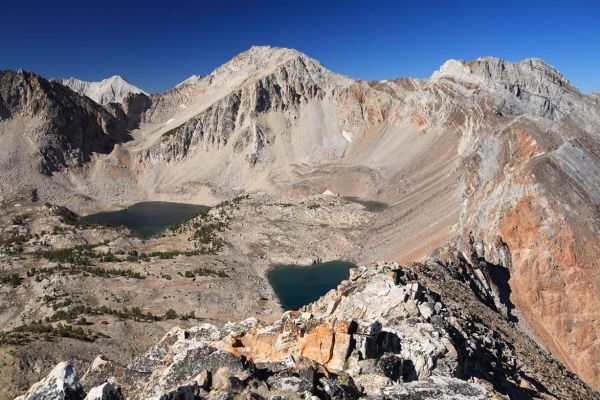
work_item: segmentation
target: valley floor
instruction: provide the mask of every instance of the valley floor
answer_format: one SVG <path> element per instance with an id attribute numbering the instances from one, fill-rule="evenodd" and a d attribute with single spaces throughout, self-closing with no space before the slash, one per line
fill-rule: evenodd
<path id="1" fill-rule="evenodd" d="M 229 321 L 237 321 L 253 316 L 265 321 L 273 321 L 283 312 L 266 278 L 266 273 L 272 265 L 280 263 L 310 264 L 322 260 L 345 259 L 353 262 L 361 247 L 365 227 L 374 217 L 360 205 L 332 196 L 311 196 L 298 200 L 284 199 L 257 194 L 250 197 L 243 196 L 216 206 L 207 215 L 195 217 L 147 241 L 134 237 L 128 229 L 88 224 L 65 208 L 31 201 L 24 198 L 2 201 L 0 223 L 0 329 L 1 399 L 13 398 L 42 377 L 58 362 L 68 358 L 83 369 L 99 354 L 124 365 L 156 343 L 173 326 L 188 328 L 201 322 L 209 322 L 220 326 Z"/>

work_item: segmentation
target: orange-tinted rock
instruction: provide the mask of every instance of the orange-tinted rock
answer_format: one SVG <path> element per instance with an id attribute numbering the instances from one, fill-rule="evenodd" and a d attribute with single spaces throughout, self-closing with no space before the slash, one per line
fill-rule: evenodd
<path id="1" fill-rule="evenodd" d="M 346 362 L 346 360 L 349 354 L 352 336 L 348 334 L 338 332 L 334 334 L 334 343 L 333 348 L 331 354 L 331 358 L 327 364 L 326 364 L 329 369 L 339 371 L 343 370 Z"/>
<path id="2" fill-rule="evenodd" d="M 556 213 L 550 216 L 534 197 L 525 197 L 504 218 L 502 224 L 502 237 L 511 250 L 512 258 L 511 284 L 513 301 L 543 342 L 558 359 L 596 388 L 600 385 L 600 325 L 599 321 L 600 307 L 600 288 L 596 255 L 600 250 L 593 240 L 582 238 Z"/>
<path id="3" fill-rule="evenodd" d="M 326 365 L 331 360 L 333 351 L 335 333 L 330 327 L 321 325 L 305 337 L 304 343 L 301 350 L 301 355 L 306 358 L 310 359 L 320 364 Z"/>

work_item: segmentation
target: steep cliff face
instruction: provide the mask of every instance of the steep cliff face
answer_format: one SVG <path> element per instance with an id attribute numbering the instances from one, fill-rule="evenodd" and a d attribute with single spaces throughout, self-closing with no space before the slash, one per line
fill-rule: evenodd
<path id="1" fill-rule="evenodd" d="M 3 115 L 0 124 L 4 124 L 3 141 L 22 144 L 33 158 L 39 160 L 39 167 L 43 173 L 50 174 L 63 168 L 80 166 L 89 161 L 92 153 L 109 153 L 116 144 L 127 140 L 128 136 L 122 123 L 93 101 L 78 95 L 69 89 L 58 83 L 48 81 L 32 73 L 21 71 L 2 71 L 0 75 L 0 109 Z M 21 154 L 24 163 L 30 162 L 25 155 Z M 18 122 L 17 126 L 10 126 L 11 122 Z M 2 156 L 2 161 L 10 158 Z M 5 147 L 3 151 L 11 150 Z"/>
<path id="2" fill-rule="evenodd" d="M 188 330 L 174 328 L 150 351 L 125 367 L 99 357 L 79 380 L 69 364 L 59 364 L 47 378 L 36 385 L 20 399 L 46 398 L 61 389 L 77 400 L 104 390 L 115 396 L 98 398 L 167 399 L 231 398 L 238 396 L 253 398 L 296 398 L 353 399 L 361 397 L 372 399 L 418 398 L 423 399 L 459 398 L 464 399 L 514 398 L 598 398 L 573 375 L 546 355 L 530 340 L 520 334 L 501 314 L 483 302 L 471 288 L 477 274 L 469 275 L 466 271 L 477 271 L 480 266 L 471 264 L 454 247 L 446 247 L 434 258 L 406 269 L 394 263 L 378 263 L 353 270 L 349 279 L 316 302 L 298 311 L 287 312 L 274 324 L 265 324 L 253 318 L 239 323 L 229 323 L 220 329 L 210 324 L 203 324 Z"/>
<path id="3" fill-rule="evenodd" d="M 299 106 L 313 100 L 322 100 L 327 89 L 325 78 L 322 70 L 315 71 L 315 62 L 300 54 L 279 66 L 272 72 L 255 80 L 245 81 L 243 86 L 229 93 L 186 122 L 163 133 L 161 143 L 147 151 L 145 157 L 170 161 L 182 161 L 190 150 L 197 149 L 208 152 L 225 147 L 232 140 L 232 135 L 236 134 L 236 140 L 228 146 L 235 152 L 245 148 L 252 142 L 254 152 L 249 154 L 250 162 L 256 162 L 261 149 L 266 145 L 264 135 L 257 120 L 260 116 L 271 112 L 297 114 Z M 218 70 L 207 78 L 209 85 L 218 85 L 230 71 Z"/>
<path id="4" fill-rule="evenodd" d="M 472 235 L 480 242 L 478 255 L 506 267 L 510 275 L 511 297 L 523 322 L 529 323 L 541 342 L 564 363 L 577 372 L 588 382 L 597 386 L 600 378 L 599 362 L 600 332 L 597 324 L 600 287 L 600 270 L 597 262 L 599 226 L 597 205 L 600 200 L 600 184 L 596 172 L 600 167 L 598 136 L 600 108 L 596 101 L 578 92 L 554 69 L 536 60 L 527 60 L 515 65 L 488 58 L 456 67 L 450 79 L 463 82 L 482 78 L 488 82 L 481 97 L 492 97 L 498 104 L 497 113 L 461 139 L 463 180 L 466 187 L 461 222 L 464 235 Z"/>
<path id="5" fill-rule="evenodd" d="M 174 111 L 172 107 L 165 109 L 163 103 L 174 101 L 187 108 L 185 96 L 181 96 L 182 92 L 189 92 L 195 88 L 205 91 L 207 96 L 216 91 L 215 101 L 194 116 L 177 125 L 173 122 L 167 125 L 169 129 L 162 133 L 161 141 L 146 151 L 144 158 L 169 162 L 184 160 L 190 151 L 211 152 L 222 148 L 232 153 L 245 153 L 248 163 L 255 164 L 259 159 L 263 148 L 274 140 L 266 137 L 273 127 L 262 119 L 274 114 L 281 114 L 280 129 L 285 133 L 299 116 L 301 107 L 310 103 L 317 104 L 330 92 L 335 80 L 337 85 L 343 79 L 324 69 L 318 62 L 294 50 L 262 48 L 250 49 L 195 83 L 182 86 L 155 99 L 156 106 L 146 114 L 153 117 L 157 112 L 156 108 L 163 108 L 162 113 Z M 223 93 L 223 87 L 230 88 Z M 217 97 L 222 91 L 224 96 Z"/>

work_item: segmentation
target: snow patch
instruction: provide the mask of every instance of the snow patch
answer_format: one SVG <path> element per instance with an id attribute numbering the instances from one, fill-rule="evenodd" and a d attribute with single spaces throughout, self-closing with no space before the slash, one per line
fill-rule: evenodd
<path id="1" fill-rule="evenodd" d="M 321 194 L 325 197 L 331 197 L 336 196 L 334 192 L 333 192 L 328 189 L 326 190 Z"/>
<path id="2" fill-rule="evenodd" d="M 345 130 L 341 132 L 343 136 L 350 144 L 352 141 L 352 139 L 354 134 L 351 132 Z"/>
<path id="3" fill-rule="evenodd" d="M 380 80 L 379 83 L 386 83 L 389 81 L 387 80 Z"/>
<path id="4" fill-rule="evenodd" d="M 187 107 L 185 104 L 181 104 L 177 107 L 184 109 L 188 108 Z"/>
<path id="5" fill-rule="evenodd" d="M 166 120 L 165 126 L 169 124 L 175 120 L 174 118 L 170 118 L 167 122 Z"/>

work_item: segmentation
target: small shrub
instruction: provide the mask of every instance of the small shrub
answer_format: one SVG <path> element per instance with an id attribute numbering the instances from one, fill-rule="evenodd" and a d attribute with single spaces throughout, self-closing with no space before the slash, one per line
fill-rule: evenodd
<path id="1" fill-rule="evenodd" d="M 10 275 L 9 276 L 0 278 L 0 284 L 6 284 L 15 287 L 19 286 L 22 282 L 23 280 L 18 273 L 14 273 Z"/>
<path id="2" fill-rule="evenodd" d="M 14 216 L 11 221 L 13 225 L 24 225 L 26 221 L 27 216 L 23 214 L 19 214 Z"/>

